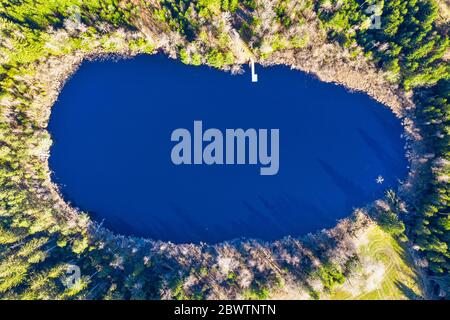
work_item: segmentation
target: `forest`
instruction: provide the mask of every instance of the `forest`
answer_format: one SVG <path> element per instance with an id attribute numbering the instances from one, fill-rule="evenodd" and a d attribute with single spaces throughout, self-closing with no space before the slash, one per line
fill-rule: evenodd
<path id="1" fill-rule="evenodd" d="M 440 16 L 438 2 L 431 0 L 400 0 L 369 2 L 360 0 L 75 0 L 0 0 L 0 299 L 187 299 L 226 298 L 265 299 L 277 291 L 295 286 L 300 298 L 315 299 L 326 297 L 357 273 L 362 264 L 350 242 L 368 225 L 374 223 L 411 251 L 430 284 L 428 298 L 448 298 L 450 291 L 450 249 L 449 183 L 450 163 L 449 136 L 450 80 L 448 22 Z M 252 57 L 264 64 L 303 64 L 305 71 L 350 67 L 359 75 L 373 75 L 374 91 L 369 93 L 388 105 L 399 97 L 408 107 L 400 108 L 401 117 L 411 130 L 409 154 L 411 162 L 410 184 L 398 192 L 389 192 L 383 202 L 387 206 L 382 211 L 376 206 L 365 214 L 356 213 L 330 230 L 299 238 L 288 238 L 269 244 L 253 240 L 232 242 L 219 245 L 181 245 L 115 235 L 66 204 L 50 180 L 47 161 L 51 139 L 46 129 L 50 110 L 65 80 L 85 58 L 130 56 L 158 51 L 192 65 L 204 64 L 235 73 Z M 81 267 L 82 275 L 74 286 L 67 286 L 60 280 L 66 273 L 67 263 Z M 345 76 L 341 70 L 331 75 Z"/>

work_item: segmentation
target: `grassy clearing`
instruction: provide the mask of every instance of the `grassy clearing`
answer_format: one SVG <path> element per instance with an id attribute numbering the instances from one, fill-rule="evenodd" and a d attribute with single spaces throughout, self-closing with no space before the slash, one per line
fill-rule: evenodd
<path id="1" fill-rule="evenodd" d="M 366 234 L 358 244 L 358 253 L 364 267 L 356 272 L 344 285 L 336 289 L 334 293 L 329 298 L 333 299 L 384 300 L 413 299 L 420 299 L 422 295 L 422 291 L 420 286 L 421 282 L 416 270 L 412 266 L 413 264 L 409 255 L 402 244 L 383 231 L 377 225 L 369 228 Z M 355 290 L 359 283 L 365 283 L 361 290 Z"/>
<path id="2" fill-rule="evenodd" d="M 450 2 L 447 0 L 438 0 L 436 1 L 439 6 L 439 16 L 441 21 L 439 22 L 444 23 L 448 23 L 450 19 Z"/>

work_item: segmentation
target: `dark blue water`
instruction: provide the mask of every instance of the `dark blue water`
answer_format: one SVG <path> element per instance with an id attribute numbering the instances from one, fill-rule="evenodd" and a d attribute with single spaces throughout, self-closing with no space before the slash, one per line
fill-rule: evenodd
<path id="1" fill-rule="evenodd" d="M 188 66 L 161 56 L 141 56 L 131 60 L 86 62 L 66 85 L 52 111 L 49 127 L 54 143 L 51 149 L 50 166 L 54 172 L 53 177 L 67 199 L 116 232 L 178 242 L 216 242 L 237 237 L 254 237 L 270 240 L 289 235 L 299 235 L 335 225 L 337 219 L 350 215 L 353 208 L 364 205 L 382 196 L 385 189 L 396 186 L 407 174 L 400 123 L 389 110 L 363 94 L 348 92 L 342 87 L 320 82 L 312 77 L 285 67 L 257 68 L 259 83 L 251 83 L 248 70 L 244 75 L 235 76 L 205 67 Z M 277 175 L 261 176 L 257 165 L 208 165 L 175 166 L 171 161 L 171 149 L 175 143 L 170 141 L 171 132 L 177 128 L 193 129 L 193 120 L 202 120 L 204 128 L 253 128 L 280 129 L 280 169 Z M 375 181 L 378 175 L 384 176 L 384 183 L 379 184 Z"/>

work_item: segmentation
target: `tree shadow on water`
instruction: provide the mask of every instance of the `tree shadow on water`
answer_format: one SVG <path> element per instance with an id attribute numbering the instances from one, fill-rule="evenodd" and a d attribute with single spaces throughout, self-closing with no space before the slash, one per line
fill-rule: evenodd
<path id="1" fill-rule="evenodd" d="M 320 165 L 328 176 L 333 180 L 335 184 L 342 192 L 346 197 L 345 201 L 347 206 L 351 208 L 352 206 L 356 205 L 362 201 L 364 201 L 370 198 L 368 194 L 363 189 L 346 177 L 338 172 L 333 166 L 326 162 L 320 159 L 317 159 Z"/>
<path id="2" fill-rule="evenodd" d="M 359 134 L 366 144 L 383 165 L 385 170 L 386 170 L 385 175 L 388 177 L 395 177 L 404 170 L 403 164 L 406 163 L 406 159 L 404 163 L 399 156 L 395 157 L 391 156 L 387 151 L 385 147 L 378 142 L 367 134 L 364 130 L 358 129 Z"/>

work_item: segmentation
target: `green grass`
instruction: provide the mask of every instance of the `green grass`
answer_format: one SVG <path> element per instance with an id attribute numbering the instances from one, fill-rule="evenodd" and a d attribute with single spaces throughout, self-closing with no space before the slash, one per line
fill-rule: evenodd
<path id="1" fill-rule="evenodd" d="M 344 291 L 343 287 L 338 287 L 330 297 L 332 299 L 382 300 L 419 299 L 422 295 L 422 291 L 420 286 L 421 282 L 416 270 L 412 267 L 413 264 L 409 255 L 402 244 L 397 241 L 391 236 L 376 226 L 369 228 L 366 235 L 366 241 L 364 241 L 357 247 L 359 258 L 370 263 L 379 264 L 381 263 L 384 267 L 384 272 L 381 280 L 376 287 L 369 291 L 361 292 L 354 294 Z"/>

